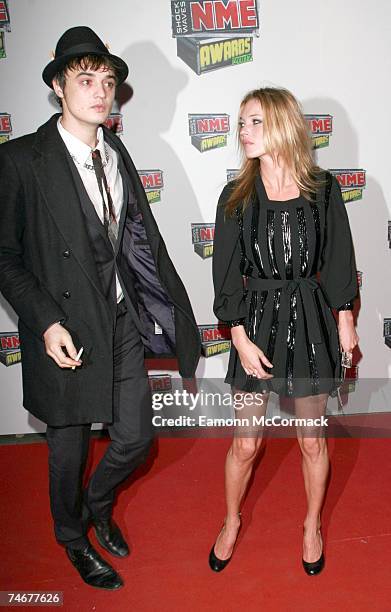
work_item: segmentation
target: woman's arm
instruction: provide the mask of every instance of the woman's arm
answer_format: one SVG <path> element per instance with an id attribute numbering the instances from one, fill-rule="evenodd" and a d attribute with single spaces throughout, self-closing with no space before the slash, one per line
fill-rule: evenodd
<path id="1" fill-rule="evenodd" d="M 358 343 L 359 342 L 359 338 L 356 332 L 354 321 L 353 314 L 351 310 L 340 310 L 338 316 L 338 331 L 340 344 L 343 351 L 347 352 L 351 352 Z"/>

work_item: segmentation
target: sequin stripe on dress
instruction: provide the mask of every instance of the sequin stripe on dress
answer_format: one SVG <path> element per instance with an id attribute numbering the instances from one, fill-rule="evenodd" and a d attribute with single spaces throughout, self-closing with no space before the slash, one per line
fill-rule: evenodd
<path id="1" fill-rule="evenodd" d="M 276 259 L 274 238 L 275 228 L 275 211 L 268 209 L 267 212 L 267 236 L 268 252 L 268 256 L 273 278 L 276 279 L 281 279 L 278 271 Z"/>
<path id="2" fill-rule="evenodd" d="M 303 309 L 303 316 L 306 341 L 308 359 L 309 363 L 311 382 L 312 391 L 312 395 L 318 394 L 319 386 L 319 376 L 318 369 L 316 361 L 315 346 L 314 344 L 309 342 L 308 329 L 307 324 L 307 320 L 304 307 Z"/>
<path id="3" fill-rule="evenodd" d="M 312 275 L 316 274 L 318 265 L 319 256 L 321 239 L 320 222 L 319 210 L 317 206 L 314 202 L 310 202 L 310 205 L 314 222 L 315 230 L 315 236 L 316 240 L 315 247 L 314 258 L 312 263 L 311 274 Z"/>
<path id="4" fill-rule="evenodd" d="M 260 297 L 257 290 L 252 292 L 249 310 L 249 319 L 246 328 L 247 335 L 250 340 L 255 343 L 257 338 L 258 332 L 264 313 L 264 307 L 268 291 L 266 290 L 260 292 Z M 251 376 L 247 376 L 246 383 L 246 391 L 251 392 L 255 390 L 255 379 Z"/>
<path id="5" fill-rule="evenodd" d="M 291 233 L 291 229 L 289 221 L 289 211 L 281 211 L 281 221 L 283 244 L 284 259 L 286 278 L 291 279 L 293 278 L 292 257 Z"/>
<path id="6" fill-rule="evenodd" d="M 254 262 L 258 270 L 258 276 L 262 278 L 266 278 L 258 239 L 259 223 L 259 201 L 256 197 L 253 202 L 253 209 L 251 225 L 251 246 Z"/>
<path id="7" fill-rule="evenodd" d="M 253 270 L 253 264 L 248 259 L 246 254 L 245 243 L 243 233 L 243 217 L 239 207 L 236 210 L 237 221 L 239 226 L 239 240 L 241 252 L 241 256 L 240 269 L 242 275 L 246 275 L 250 276 Z"/>
<path id="8" fill-rule="evenodd" d="M 257 311 L 258 295 L 258 291 L 254 290 L 251 293 L 251 297 L 250 302 L 248 319 L 246 327 L 246 332 L 249 339 L 254 342 L 255 333 L 257 325 Z"/>
<path id="9" fill-rule="evenodd" d="M 300 276 L 307 276 L 309 254 L 308 249 L 307 235 L 307 231 L 304 211 L 305 210 L 301 207 L 297 209 L 297 220 L 298 226 L 299 244 L 300 266 Z"/>
<path id="10" fill-rule="evenodd" d="M 246 332 L 249 339 L 253 342 L 255 342 L 257 338 L 259 327 L 261 323 L 264 311 L 264 307 L 268 291 L 262 291 L 259 296 L 258 291 L 252 291 L 249 310 L 249 315 Z"/>
<path id="11" fill-rule="evenodd" d="M 275 346 L 276 337 L 278 329 L 278 315 L 280 307 L 281 299 L 281 288 L 279 288 L 274 290 L 273 305 L 272 322 L 269 337 L 267 350 L 266 355 L 269 360 L 273 363 L 274 352 Z M 265 367 L 265 371 L 270 371 L 270 368 Z"/>
<path id="12" fill-rule="evenodd" d="M 296 331 L 297 313 L 297 296 L 295 292 L 291 295 L 290 302 L 290 313 L 288 326 L 287 345 L 286 370 L 286 391 L 287 395 L 292 395 L 293 391 L 293 368 L 294 362 L 295 340 Z"/>

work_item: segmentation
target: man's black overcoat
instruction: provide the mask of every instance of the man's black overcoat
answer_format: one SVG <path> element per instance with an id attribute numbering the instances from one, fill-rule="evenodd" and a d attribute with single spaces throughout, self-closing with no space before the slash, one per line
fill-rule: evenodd
<path id="1" fill-rule="evenodd" d="M 113 353 L 113 332 L 115 315 L 102 291 L 75 182 L 72 174 L 69 155 L 57 129 L 59 115 L 55 115 L 35 133 L 3 143 L 0 148 L 0 289 L 19 317 L 19 327 L 22 355 L 23 383 L 23 405 L 34 415 L 52 426 L 112 421 Z M 119 152 L 132 182 L 155 266 L 157 279 L 171 307 L 175 328 L 175 349 L 181 375 L 188 378 L 194 374 L 200 354 L 199 334 L 187 293 L 168 255 L 135 167 L 121 140 L 104 128 L 106 141 Z M 76 347 L 84 346 L 83 366 L 74 371 L 60 368 L 46 354 L 42 335 L 49 325 L 60 320 L 71 334 Z M 128 298 L 128 303 L 138 327 L 142 326 L 136 307 Z M 121 245 L 116 259 L 119 271 L 126 260 Z M 124 269 L 121 278 L 129 278 Z M 120 226 L 119 240 L 124 229 Z"/>

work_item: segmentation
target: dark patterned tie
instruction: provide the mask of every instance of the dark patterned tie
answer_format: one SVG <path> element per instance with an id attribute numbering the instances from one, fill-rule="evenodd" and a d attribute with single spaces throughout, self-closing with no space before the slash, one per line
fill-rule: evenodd
<path id="1" fill-rule="evenodd" d="M 100 151 L 96 148 L 92 153 L 92 159 L 96 177 L 97 179 L 98 185 L 102 198 L 104 223 L 108 236 L 114 250 L 116 244 L 118 233 L 118 224 L 115 215 L 113 203 L 103 166 Z M 104 192 L 106 193 L 107 203 L 104 197 Z"/>

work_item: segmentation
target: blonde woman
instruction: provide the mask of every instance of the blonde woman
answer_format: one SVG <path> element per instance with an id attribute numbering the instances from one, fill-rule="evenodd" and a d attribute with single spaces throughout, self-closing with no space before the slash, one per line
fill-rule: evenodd
<path id="1" fill-rule="evenodd" d="M 290 399 L 297 417 L 320 417 L 325 413 L 328 396 L 335 386 L 340 373 L 341 350 L 351 352 L 358 342 L 351 311 L 357 288 L 355 261 L 347 214 L 337 180 L 314 164 L 308 127 L 297 101 L 288 90 L 277 88 L 264 88 L 248 92 L 240 106 L 239 139 L 244 161 L 237 179 L 224 187 L 218 203 L 215 231 L 213 273 L 215 292 L 214 313 L 232 327 L 232 345 L 226 382 L 231 383 L 237 398 L 246 399 L 240 417 L 265 414 L 270 390 Z M 320 516 L 329 468 L 328 452 L 323 430 L 319 428 L 298 427 L 297 434 L 302 454 L 302 465 L 307 504 L 304 526 L 302 563 L 307 574 L 315 575 L 324 568 L 324 558 L 320 524 Z M 241 504 L 261 442 L 261 430 L 250 427 L 249 431 L 237 430 L 226 459 L 225 473 L 227 513 L 224 524 L 210 553 L 209 564 L 214 571 L 221 571 L 230 560 L 241 522 L 240 514 Z M 332 311 L 332 307 L 338 311 L 338 327 Z"/>

